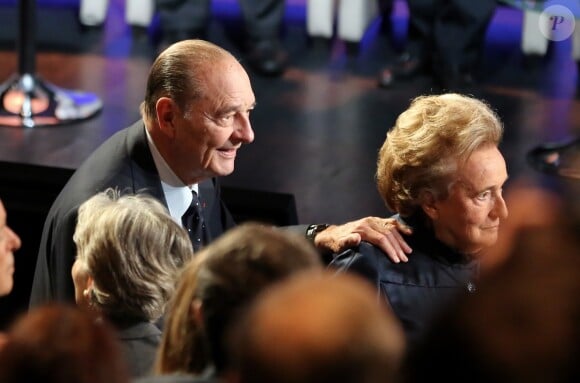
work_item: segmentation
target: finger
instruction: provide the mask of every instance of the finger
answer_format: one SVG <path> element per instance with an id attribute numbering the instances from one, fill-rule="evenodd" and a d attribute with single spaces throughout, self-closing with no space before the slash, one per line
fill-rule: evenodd
<path id="1" fill-rule="evenodd" d="M 411 235 L 413 231 L 411 227 L 400 221 L 396 220 L 395 219 L 395 224 L 400 232 L 403 232 L 404 234 Z"/>
<path id="2" fill-rule="evenodd" d="M 393 251 L 397 252 L 397 256 L 401 261 L 405 262 L 409 261 L 406 255 L 412 252 L 412 249 L 408 245 L 399 232 L 401 230 L 408 234 L 412 234 L 412 229 L 403 223 L 391 218 L 386 219 L 380 219 L 380 228 L 378 231 L 386 237 L 390 245 L 393 249 Z"/>
<path id="3" fill-rule="evenodd" d="M 387 237 L 383 237 L 383 239 L 380 244 L 381 249 L 388 257 L 390 259 L 395 263 L 400 263 L 401 259 L 400 256 L 401 252 L 396 249 L 388 239 Z"/>
<path id="4" fill-rule="evenodd" d="M 397 221 L 392 218 L 373 220 L 373 227 L 361 231 L 362 240 L 369 242 L 378 247 L 395 263 L 404 262 L 408 261 L 406 254 L 411 253 L 412 249 L 408 245 L 402 237 L 398 230 L 399 228 Z M 406 227 L 410 230 L 406 225 L 402 224 L 402 228 Z"/>
<path id="5" fill-rule="evenodd" d="M 398 263 L 400 262 L 400 255 L 405 253 L 400 249 L 397 241 L 392 238 L 392 234 L 390 231 L 385 234 L 381 232 L 377 231 L 371 232 L 370 231 L 365 233 L 365 236 L 363 236 L 363 240 L 369 242 L 375 246 L 380 248 L 393 262 Z M 395 243 L 395 246 L 392 244 Z"/>
<path id="6" fill-rule="evenodd" d="M 409 254 L 412 253 L 412 249 L 407 243 L 398 231 L 393 231 L 392 233 L 393 237 L 397 242 L 403 253 L 402 255 L 406 258 L 405 254 Z"/>
<path id="7" fill-rule="evenodd" d="M 405 251 L 408 246 L 404 247 L 401 244 L 402 238 L 397 230 L 393 230 L 385 236 L 386 239 L 389 244 L 397 254 L 398 259 L 403 262 L 407 262 L 408 260 L 407 255 L 406 257 Z M 402 242 L 406 245 L 404 241 Z"/>

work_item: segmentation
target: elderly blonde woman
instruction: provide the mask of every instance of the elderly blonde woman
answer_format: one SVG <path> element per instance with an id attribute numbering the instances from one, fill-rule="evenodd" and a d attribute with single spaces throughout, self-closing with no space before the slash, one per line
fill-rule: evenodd
<path id="1" fill-rule="evenodd" d="M 338 255 L 332 266 L 360 273 L 373 282 L 401 320 L 411 346 L 417 340 L 439 308 L 460 291 L 475 292 L 479 256 L 497 241 L 500 223 L 506 218 L 508 213 L 502 194 L 502 188 L 507 179 L 506 163 L 498 148 L 504 130 L 496 114 L 482 101 L 457 94 L 445 94 L 436 96 L 422 96 L 415 99 L 407 110 L 399 116 L 394 127 L 388 133 L 379 154 L 376 176 L 378 189 L 388 208 L 398 214 L 398 218 L 413 228 L 413 234 L 405 238 L 414 251 L 407 264 L 394 264 L 378 249 L 367 243 Z"/>
<path id="2" fill-rule="evenodd" d="M 226 334 L 231 325 L 239 319 L 241 313 L 259 293 L 275 283 L 303 270 L 322 269 L 322 265 L 318 252 L 301 236 L 274 228 L 246 222 L 229 231 L 198 253 L 195 259 L 186 266 L 167 314 L 162 341 L 155 369 L 159 375 L 182 375 L 169 378 L 160 376 L 145 379 L 138 382 L 178 382 L 205 378 L 220 377 L 230 366 L 226 350 Z"/>
<path id="3" fill-rule="evenodd" d="M 173 220 L 163 205 L 151 197 L 144 195 L 120 195 L 111 188 L 89 199 L 80 206 L 74 241 L 77 247 L 77 256 L 72 268 L 72 276 L 75 288 L 76 303 L 87 308 L 116 325 L 133 376 L 145 375 L 151 371 L 162 333 L 154 323 L 164 314 L 167 303 L 174 291 L 176 282 L 183 265 L 193 257 L 193 251 L 189 236 L 182 227 Z"/>

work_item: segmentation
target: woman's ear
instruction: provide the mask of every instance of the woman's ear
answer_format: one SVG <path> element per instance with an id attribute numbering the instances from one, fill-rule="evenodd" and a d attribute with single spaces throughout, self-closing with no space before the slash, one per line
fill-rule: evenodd
<path id="1" fill-rule="evenodd" d="M 83 291 L 83 296 L 86 300 L 87 304 L 91 304 L 91 299 L 92 291 L 94 287 L 94 280 L 91 275 L 87 275 L 86 278 L 86 283 L 85 288 Z"/>
<path id="2" fill-rule="evenodd" d="M 436 199 L 432 192 L 428 191 L 421 192 L 421 207 L 424 212 L 431 220 L 435 220 L 438 218 L 439 214 L 436 202 Z"/>
<path id="3" fill-rule="evenodd" d="M 87 275 L 86 280 L 85 288 L 83 291 L 83 296 L 88 299 L 95 285 L 95 280 L 89 275 Z"/>
<path id="4" fill-rule="evenodd" d="M 87 278 L 87 288 L 91 289 L 91 291 L 94 287 L 94 280 L 92 276 L 90 274 Z"/>

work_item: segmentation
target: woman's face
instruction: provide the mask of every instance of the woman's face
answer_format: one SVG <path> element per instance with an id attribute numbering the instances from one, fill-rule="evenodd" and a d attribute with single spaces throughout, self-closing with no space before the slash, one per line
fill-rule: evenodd
<path id="1" fill-rule="evenodd" d="M 7 225 L 7 215 L 3 204 L 0 200 L 0 296 L 6 295 L 12 290 L 13 284 L 14 262 L 14 257 L 13 252 L 19 249 L 21 245 L 21 241 L 17 234 Z"/>
<path id="2" fill-rule="evenodd" d="M 430 209 L 424 207 L 425 213 L 431 218 L 436 237 L 445 244 L 465 254 L 478 254 L 482 249 L 492 246 L 497 240 L 500 222 L 507 218 L 508 212 L 502 193 L 502 188 L 508 177 L 504 158 L 495 146 L 489 145 L 474 151 L 465 164 L 457 170 L 456 181 L 452 186 L 446 199 L 435 201 Z"/>

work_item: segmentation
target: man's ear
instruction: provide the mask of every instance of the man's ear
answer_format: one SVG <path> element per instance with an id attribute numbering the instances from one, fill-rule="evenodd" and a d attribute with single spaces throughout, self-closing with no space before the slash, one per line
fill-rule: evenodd
<path id="1" fill-rule="evenodd" d="M 166 135 L 171 138 L 175 138 L 175 131 L 176 127 L 175 124 L 176 118 L 181 112 L 179 108 L 175 102 L 171 98 L 167 97 L 160 97 L 155 104 L 156 114 L 160 130 Z"/>
<path id="2" fill-rule="evenodd" d="M 421 207 L 424 212 L 431 220 L 435 220 L 438 218 L 439 214 L 436 202 L 436 199 L 432 192 L 428 191 L 423 191 L 421 194 Z"/>

